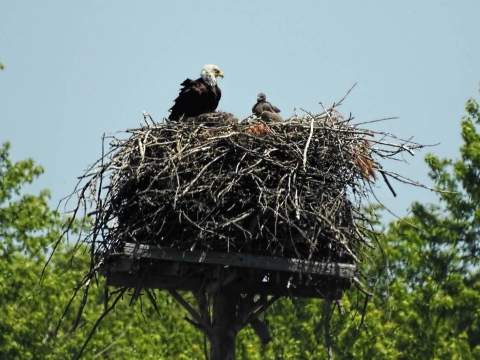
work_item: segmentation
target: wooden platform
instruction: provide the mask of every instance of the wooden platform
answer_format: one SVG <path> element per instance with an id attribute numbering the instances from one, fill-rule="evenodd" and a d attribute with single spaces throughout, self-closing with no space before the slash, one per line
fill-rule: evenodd
<path id="1" fill-rule="evenodd" d="M 99 272 L 106 276 L 108 285 L 117 287 L 150 288 L 173 290 L 204 291 L 212 292 L 221 287 L 235 293 L 248 294 L 289 296 L 297 297 L 340 299 L 343 292 L 350 287 L 352 280 L 358 273 L 356 265 L 331 262 L 310 261 L 270 256 L 262 256 L 239 253 L 223 253 L 207 251 L 180 251 L 155 245 L 125 243 L 122 251 L 106 254 Z"/>

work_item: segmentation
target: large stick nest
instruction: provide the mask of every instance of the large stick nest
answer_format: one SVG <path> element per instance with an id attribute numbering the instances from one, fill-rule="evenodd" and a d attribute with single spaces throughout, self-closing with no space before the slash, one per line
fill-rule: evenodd
<path id="1" fill-rule="evenodd" d="M 366 241 L 365 220 L 361 213 L 362 200 L 371 190 L 370 184 L 379 172 L 386 177 L 377 159 L 392 157 L 401 152 L 422 146 L 414 143 L 390 144 L 373 138 L 376 133 L 352 125 L 350 119 L 344 119 L 333 109 L 318 115 L 307 114 L 284 122 L 264 123 L 258 120 L 239 122 L 229 113 L 216 113 L 206 114 L 187 122 L 155 124 L 129 130 L 127 139 L 114 138 L 111 142 L 111 150 L 84 175 L 88 182 L 79 192 L 81 200 L 85 200 L 89 191 L 96 206 L 94 227 L 85 241 L 90 242 L 94 253 L 109 251 L 119 247 L 125 242 L 156 244 L 181 250 L 207 250 L 281 256 L 309 260 L 331 260 L 349 263 L 358 261 L 359 244 Z"/>
<path id="2" fill-rule="evenodd" d="M 320 114 L 296 116 L 284 122 L 263 122 L 259 119 L 239 121 L 231 114 L 221 112 L 206 114 L 183 122 L 151 123 L 145 116 L 146 126 L 126 131 L 126 137 L 111 136 L 110 149 L 104 141 L 102 157 L 87 169 L 67 203 L 74 194 L 79 198 L 70 221 L 59 240 L 67 237 L 77 215 L 90 214 L 93 222 L 86 234 L 80 234 L 76 249 L 89 246 L 91 258 L 90 268 L 72 297 L 84 286 L 84 293 L 73 329 L 77 326 L 88 297 L 89 282 L 99 273 L 110 274 L 110 270 L 128 279 L 134 276 L 135 289 L 132 295 L 132 301 L 140 296 L 142 288 L 157 309 L 148 281 L 144 282 L 144 274 L 161 275 L 160 282 L 189 312 L 203 330 L 208 329 L 209 309 L 215 308 L 210 297 L 208 307 L 204 291 L 211 293 L 220 286 L 235 282 L 248 292 L 238 306 L 251 315 L 237 315 L 243 327 L 252 321 L 281 295 L 269 293 L 273 287 L 260 291 L 258 285 L 272 285 L 292 297 L 291 285 L 314 297 L 335 297 L 353 282 L 367 294 L 356 277 L 350 279 L 325 277 L 315 274 L 307 276 L 295 272 L 254 270 L 239 267 L 246 271 L 194 263 L 185 263 L 183 267 L 146 257 L 134 259 L 123 252 L 125 243 L 152 244 L 184 251 L 195 250 L 246 253 L 306 260 L 354 264 L 363 260 L 361 244 L 368 244 L 373 224 L 363 216 L 362 208 L 373 193 L 372 185 L 380 175 L 393 193 L 388 177 L 413 185 L 424 186 L 396 173 L 382 169 L 379 160 L 403 160 L 403 154 L 425 146 L 408 140 L 401 140 L 391 134 L 363 129 L 344 118 L 333 107 Z M 98 324 L 132 285 L 127 281 L 112 293 L 106 292 L 106 307 L 80 351 L 80 356 Z M 195 293 L 201 316 L 173 289 L 183 289 L 186 278 Z M 255 329 L 269 335 L 257 321 Z M 257 285 L 255 291 L 248 288 L 253 284 Z M 273 295 L 267 302 L 267 295 Z"/>

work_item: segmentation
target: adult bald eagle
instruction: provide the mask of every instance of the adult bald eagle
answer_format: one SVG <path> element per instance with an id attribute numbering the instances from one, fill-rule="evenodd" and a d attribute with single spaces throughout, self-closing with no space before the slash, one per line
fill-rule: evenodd
<path id="1" fill-rule="evenodd" d="M 177 121 L 191 117 L 195 117 L 202 114 L 216 110 L 221 97 L 221 91 L 217 84 L 216 77 L 224 77 L 224 73 L 216 65 L 208 64 L 201 69 L 201 77 L 196 80 L 186 79 L 181 85 L 179 96 L 175 99 L 174 104 L 170 110 L 169 120 Z"/>
<path id="2" fill-rule="evenodd" d="M 257 103 L 253 106 L 252 111 L 256 116 L 260 117 L 264 111 L 267 111 L 275 113 L 279 113 L 281 109 L 279 109 L 268 102 L 266 100 L 266 95 L 263 93 L 259 93 L 257 96 Z"/>

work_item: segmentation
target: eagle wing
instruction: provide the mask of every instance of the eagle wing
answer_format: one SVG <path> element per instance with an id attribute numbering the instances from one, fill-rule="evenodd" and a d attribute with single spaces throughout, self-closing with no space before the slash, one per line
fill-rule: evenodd
<path id="1" fill-rule="evenodd" d="M 202 81 L 187 79 L 181 83 L 182 88 L 180 90 L 178 97 L 174 100 L 174 104 L 170 110 L 169 120 L 179 120 L 183 117 L 186 118 L 196 116 L 205 112 L 209 111 L 209 100 L 211 91 L 207 87 Z M 218 98 L 216 105 L 218 105 L 219 97 Z"/>
<path id="2" fill-rule="evenodd" d="M 252 114 L 253 112 L 256 116 L 257 114 L 257 107 L 259 103 L 257 101 L 257 104 L 256 102 L 252 108 Z"/>
<path id="3" fill-rule="evenodd" d="M 280 109 L 276 107 L 271 104 L 270 104 L 274 112 L 279 113 L 282 111 Z"/>
<path id="4" fill-rule="evenodd" d="M 216 86 L 212 88 L 208 88 L 208 90 L 214 95 L 212 96 L 211 97 L 211 108 L 208 109 L 208 111 L 212 111 L 216 110 L 220 101 L 221 97 L 221 89 L 217 86 L 219 85 L 214 85 Z"/>

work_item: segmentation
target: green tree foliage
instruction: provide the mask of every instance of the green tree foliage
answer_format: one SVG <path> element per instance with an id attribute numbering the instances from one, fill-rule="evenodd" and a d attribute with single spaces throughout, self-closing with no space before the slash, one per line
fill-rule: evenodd
<path id="1" fill-rule="evenodd" d="M 392 224 L 385 236 L 385 247 L 391 270 L 390 296 L 393 300 L 391 318 L 398 328 L 395 334 L 395 345 L 404 358 L 428 358 L 471 359 L 480 358 L 480 328 L 478 305 L 480 301 L 480 274 L 478 266 L 480 222 L 480 135 L 478 131 L 480 123 L 478 103 L 471 98 L 466 105 L 467 114 L 462 121 L 462 136 L 464 143 L 460 149 L 461 159 L 454 161 L 450 159 L 441 159 L 431 154 L 425 156 L 430 169 L 430 177 L 435 181 L 437 189 L 443 192 L 439 194 L 440 203 L 436 205 L 413 204 L 412 216 L 406 219 L 412 226 L 402 221 Z"/>
<path id="2" fill-rule="evenodd" d="M 471 99 L 466 106 L 467 114 L 461 122 L 463 143 L 458 160 L 442 159 L 430 154 L 425 157 L 432 177 L 439 191 L 437 205 L 414 203 L 411 215 L 388 226 L 379 238 L 384 254 L 377 250 L 367 253 L 371 260 L 365 264 L 365 274 L 376 296 L 367 305 L 366 316 L 362 325 L 365 295 L 353 287 L 342 299 L 346 313 L 342 315 L 334 308 L 330 329 L 335 359 L 480 359 L 480 273 L 478 264 L 480 224 L 480 113 L 478 103 Z M 66 359 L 75 357 L 104 308 L 102 278 L 91 288 L 88 301 L 76 332 L 70 332 L 81 299 L 79 295 L 65 316 L 55 341 L 55 328 L 76 286 L 88 268 L 88 254 L 78 250 L 72 263 L 73 248 L 68 244 L 62 244 L 47 267 L 43 281 L 39 284 L 39 277 L 52 244 L 57 238 L 63 226 L 61 216 L 48 208 L 48 191 L 35 196 L 22 194 L 22 186 L 31 182 L 44 171 L 30 159 L 14 163 L 9 159 L 9 144 L 4 144 L 0 149 L 0 255 L 2 262 L 0 274 L 0 358 L 17 359 Z M 131 296 L 127 294 L 101 323 L 84 352 L 85 359 L 204 359 L 203 336 L 183 319 L 186 313 L 171 297 L 160 291 L 155 293 L 160 315 L 145 299 L 130 306 Z M 237 336 L 237 359 L 327 359 L 325 340 L 325 323 L 326 303 L 321 300 L 300 300 L 295 303 L 283 298 L 267 311 L 273 341 L 262 347 L 254 331 L 248 328 Z M 388 263 L 387 270 L 378 264 Z"/>
<path id="3" fill-rule="evenodd" d="M 0 270 L 0 359 L 73 359 L 81 348 L 94 324 L 103 311 L 103 298 L 102 279 L 98 279 L 98 286 L 92 286 L 89 296 L 89 301 L 81 317 L 78 329 L 74 332 L 70 332 L 82 296 L 76 299 L 66 314 L 55 339 L 56 328 L 78 282 L 87 271 L 89 264 L 89 255 L 77 250 L 72 263 L 73 247 L 62 243 L 46 269 L 43 280 L 40 284 L 40 276 L 53 243 L 57 240 L 63 225 L 62 218 L 48 207 L 49 192 L 44 190 L 38 195 L 26 195 L 22 193 L 23 186 L 31 182 L 44 171 L 30 159 L 13 163 L 9 157 L 9 143 L 0 146 L 0 255 L 2 266 Z M 156 313 L 148 301 L 139 302 L 131 306 L 128 293 L 119 303 L 115 311 L 110 313 L 101 323 L 84 352 L 84 359 L 199 359 L 203 357 L 203 336 L 183 320 L 184 314 L 179 305 L 162 291 L 156 295 L 161 314 Z"/>

